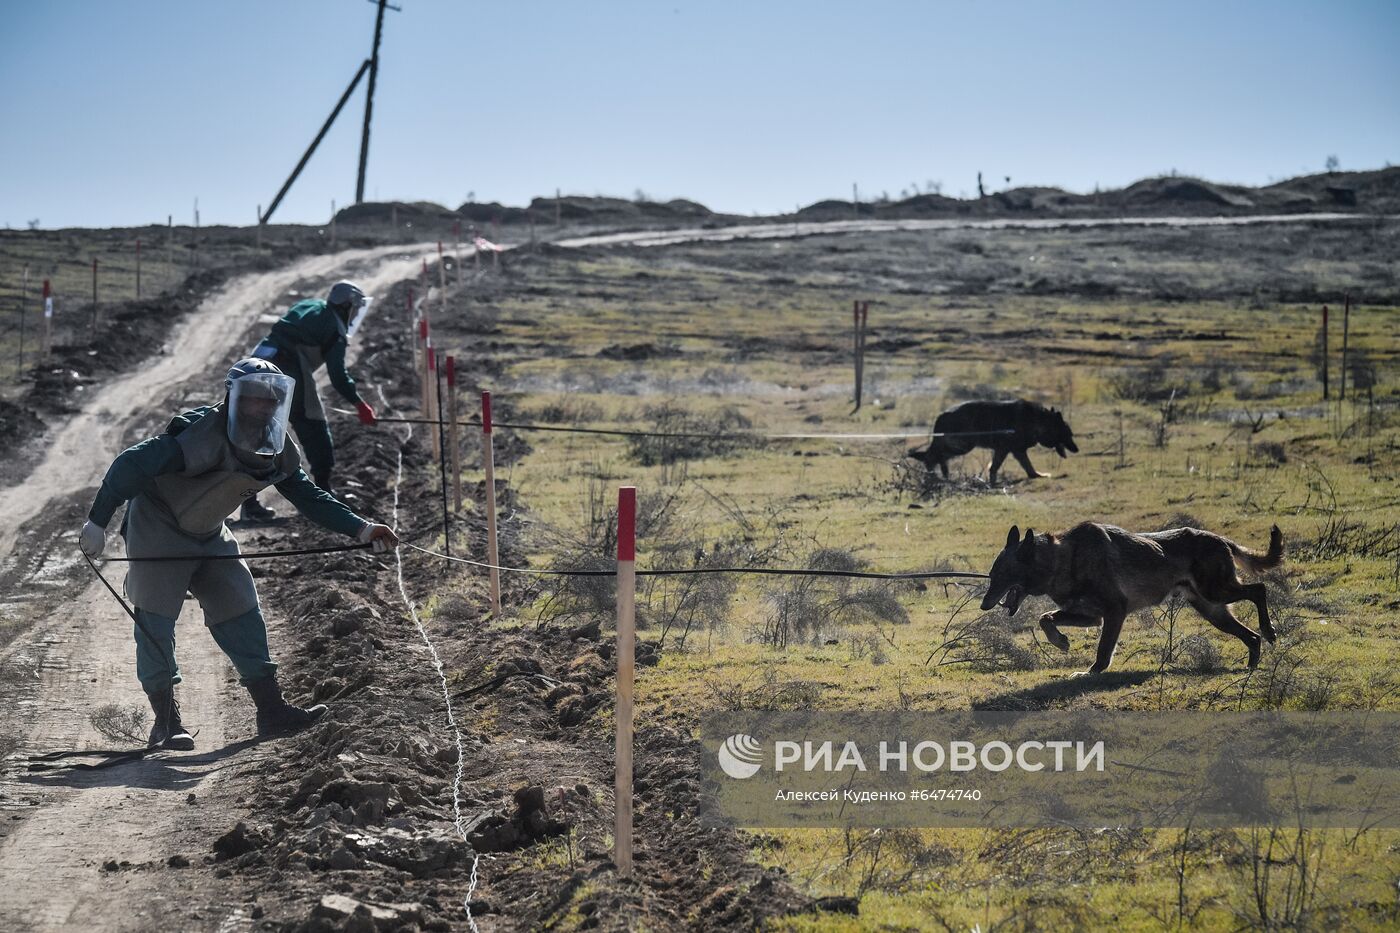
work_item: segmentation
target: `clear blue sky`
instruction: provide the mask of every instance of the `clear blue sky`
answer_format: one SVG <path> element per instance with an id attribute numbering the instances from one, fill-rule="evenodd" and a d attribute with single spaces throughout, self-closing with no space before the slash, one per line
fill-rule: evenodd
<path id="1" fill-rule="evenodd" d="M 945 194 L 972 193 L 980 169 L 991 184 L 1051 184 L 1082 192 L 1171 171 L 1252 185 L 1321 169 L 1331 153 L 1349 170 L 1400 162 L 1400 4 L 1386 0 L 1223 2 L 969 2 L 789 2 L 694 0 L 564 2 L 399 0 L 403 12 L 387 12 L 366 197 L 460 203 L 468 196 L 516 205 L 552 192 L 692 198 L 733 213 L 778 212 L 825 198 L 848 198 L 856 181 L 864 197 L 939 181 Z M 0 222 L 19 228 L 35 217 L 46 227 L 190 222 L 196 196 L 204 223 L 250 224 L 258 203 L 268 204 L 370 48 L 375 8 L 368 0 L 2 0 L 0 9 Z M 277 221 L 319 222 L 353 198 L 363 100 L 362 85 L 279 210 Z"/>

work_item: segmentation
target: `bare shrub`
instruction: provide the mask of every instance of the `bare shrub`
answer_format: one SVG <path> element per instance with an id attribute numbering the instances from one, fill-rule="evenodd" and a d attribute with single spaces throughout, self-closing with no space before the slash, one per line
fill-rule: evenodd
<path id="1" fill-rule="evenodd" d="M 1281 442 L 1264 441 L 1257 444 L 1252 445 L 1251 454 L 1253 461 L 1266 467 L 1275 467 L 1283 465 L 1288 462 L 1286 450 Z"/>
<path id="2" fill-rule="evenodd" d="M 546 583 L 546 593 L 538 618 L 566 622 L 610 621 L 616 618 L 616 581 L 617 509 L 608 496 L 610 489 L 597 479 L 588 482 L 582 526 L 575 532 L 547 531 L 548 544 L 556 555 L 548 569 L 564 572 L 590 572 L 598 575 L 554 577 Z M 638 491 L 635 536 L 651 550 L 674 534 L 675 506 L 682 494 L 680 488 Z M 639 616 L 639 627 L 645 624 L 643 611 Z"/>
<path id="3" fill-rule="evenodd" d="M 898 598 L 899 581 L 867 581 L 848 577 L 792 576 L 765 592 L 766 615 L 756 637 L 762 644 L 783 648 L 795 643 L 820 641 L 838 625 L 866 623 L 878 626 L 883 623 L 901 625 L 909 623 L 908 613 Z M 838 548 L 820 548 L 810 556 L 805 565 L 807 570 L 845 572 L 862 570 L 868 565 L 849 551 Z"/>
<path id="4" fill-rule="evenodd" d="M 1011 670 L 1028 671 L 1037 669 L 1041 664 L 1035 651 L 1019 640 L 1005 628 L 1004 622 L 995 615 L 986 615 L 975 625 L 968 629 L 968 639 L 955 650 L 954 654 L 959 660 L 970 664 L 974 670 L 985 671 Z"/>
<path id="5" fill-rule="evenodd" d="M 107 704 L 96 709 L 89 715 L 90 723 L 104 737 L 118 742 L 129 741 L 144 744 L 147 739 L 147 712 L 139 706 L 124 706 L 117 704 Z"/>
<path id="6" fill-rule="evenodd" d="M 664 648 L 669 636 L 677 648 L 684 650 L 691 635 L 698 631 L 715 631 L 725 627 L 738 582 L 736 575 L 725 573 L 703 573 L 699 574 L 643 578 L 639 599 L 646 626 L 659 630 L 658 642 Z M 742 562 L 742 555 L 736 547 L 724 546 L 708 549 L 691 547 L 687 542 L 668 542 L 659 547 L 651 565 L 657 569 L 709 569 L 733 566 Z"/>
<path id="7" fill-rule="evenodd" d="M 1222 654 L 1216 640 L 1200 634 L 1191 634 L 1182 639 L 1177 649 L 1176 660 L 1185 671 L 1198 674 L 1208 674 L 1215 673 L 1223 669 Z"/>
<path id="8" fill-rule="evenodd" d="M 559 424 L 584 425 L 602 420 L 604 413 L 602 407 L 594 401 L 570 396 L 565 396 L 549 401 L 539 407 L 526 412 L 526 417 L 542 423 Z"/>
<path id="9" fill-rule="evenodd" d="M 737 683 L 732 676 L 706 678 L 704 685 L 719 709 L 733 712 L 752 711 L 770 712 L 808 710 L 816 707 L 821 695 L 820 685 L 812 681 L 780 678 L 776 669 L 771 665 L 765 665 L 759 672 L 752 671 Z"/>
<path id="10" fill-rule="evenodd" d="M 644 408 L 642 419 L 648 431 L 667 436 L 628 438 L 629 454 L 642 466 L 661 465 L 728 454 L 750 443 L 750 439 L 739 434 L 752 428 L 752 421 L 735 408 L 727 407 L 711 414 L 693 412 L 671 401 Z"/>
<path id="11" fill-rule="evenodd" d="M 1236 916 L 1250 928 L 1262 930 L 1310 929 L 1317 918 L 1326 834 L 1308 832 L 1300 826 L 1296 828 L 1273 827 L 1254 827 L 1243 840 L 1243 857 L 1233 860 L 1238 882 L 1238 895 L 1234 909 Z"/>

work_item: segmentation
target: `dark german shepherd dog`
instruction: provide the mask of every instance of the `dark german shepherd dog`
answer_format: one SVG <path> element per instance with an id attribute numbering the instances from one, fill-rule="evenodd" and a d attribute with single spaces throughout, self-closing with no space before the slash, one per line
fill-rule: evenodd
<path id="1" fill-rule="evenodd" d="M 922 461 L 930 472 L 938 468 L 946 480 L 949 476 L 948 459 L 969 453 L 974 447 L 988 448 L 994 451 L 989 474 L 989 481 L 995 484 L 999 469 L 1008 454 L 1012 455 L 1031 479 L 1047 476 L 1036 471 L 1027 454 L 1029 449 L 1038 444 L 1053 449 L 1064 459 L 1067 452 L 1078 452 L 1071 429 L 1057 410 L 1028 400 L 1019 399 L 1004 401 L 973 401 L 962 403 L 940 414 L 935 422 L 934 435 L 927 446 L 911 449 L 907 455 Z"/>
<path id="2" fill-rule="evenodd" d="M 1013 616 L 1026 595 L 1047 595 L 1061 608 L 1041 615 L 1039 625 L 1049 641 L 1066 652 L 1070 643 L 1056 626 L 1101 627 L 1096 660 L 1086 673 L 1100 673 L 1110 666 L 1125 618 L 1129 613 L 1157 605 L 1174 593 L 1182 596 L 1203 617 L 1220 630 L 1238 638 L 1247 646 L 1251 670 L 1260 662 L 1261 636 L 1238 621 L 1228 604 L 1248 599 L 1256 606 L 1264 640 L 1274 643 L 1276 636 L 1266 605 L 1266 589 L 1262 583 L 1241 584 L 1236 572 L 1236 562 L 1254 573 L 1280 565 L 1284 552 L 1282 533 L 1273 525 L 1267 554 L 1260 555 L 1222 536 L 1188 527 L 1138 535 L 1110 525 L 1084 522 L 1065 533 L 1037 535 L 1029 528 L 1023 540 L 1017 527 L 1011 527 L 1003 550 L 994 561 L 982 610 L 989 610 L 1001 602 Z"/>

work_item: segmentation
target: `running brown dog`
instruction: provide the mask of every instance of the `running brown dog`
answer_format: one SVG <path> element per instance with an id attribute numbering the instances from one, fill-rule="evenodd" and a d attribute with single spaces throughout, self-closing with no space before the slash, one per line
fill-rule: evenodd
<path id="1" fill-rule="evenodd" d="M 1098 523 L 1082 523 L 1062 534 L 1036 534 L 1029 528 L 1023 539 L 1014 525 L 991 570 L 988 591 L 980 606 L 985 612 L 1001 602 L 1013 616 L 1026 595 L 1047 595 L 1061 608 L 1041 615 L 1039 623 L 1049 641 L 1066 652 L 1070 643 L 1056 626 L 1101 627 L 1095 662 L 1086 673 L 1100 673 L 1109 667 L 1127 614 L 1159 604 L 1175 593 L 1181 595 L 1197 612 L 1218 629 L 1239 638 L 1248 648 L 1250 669 L 1259 664 L 1262 636 L 1239 622 L 1228 605 L 1245 599 L 1255 604 L 1264 639 L 1273 644 L 1276 638 L 1266 604 L 1266 589 L 1262 583 L 1242 584 L 1237 576 L 1236 562 L 1255 573 L 1278 566 L 1283 561 L 1283 537 L 1277 525 L 1272 527 L 1268 552 L 1261 555 L 1217 534 L 1187 527 L 1141 534 Z"/>

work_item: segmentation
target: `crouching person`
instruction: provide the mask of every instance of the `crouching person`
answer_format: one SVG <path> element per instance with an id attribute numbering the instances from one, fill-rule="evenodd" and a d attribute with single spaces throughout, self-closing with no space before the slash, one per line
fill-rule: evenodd
<path id="1" fill-rule="evenodd" d="M 182 723 L 173 688 L 181 679 L 175 660 L 175 625 L 187 591 L 199 601 L 209 631 L 235 668 L 256 705 L 259 735 L 299 729 L 313 723 L 327 711 L 323 704 L 303 709 L 284 700 L 269 652 L 266 629 L 252 577 L 225 522 L 245 499 L 272 485 L 304 515 L 324 527 L 384 550 L 399 544 L 392 528 L 367 521 L 313 483 L 301 468 L 299 450 L 285 438 L 295 382 L 272 364 L 258 358 L 237 362 L 226 376 L 224 401 L 177 415 L 163 432 L 124 451 L 111 463 L 79 538 L 83 552 L 94 559 L 103 552 L 107 525 L 121 503 L 129 503 L 121 529 L 129 557 L 179 557 L 187 560 L 129 563 L 126 588 L 135 610 L 136 671 L 156 716 L 149 744 L 179 750 L 192 750 L 195 742 Z"/>

